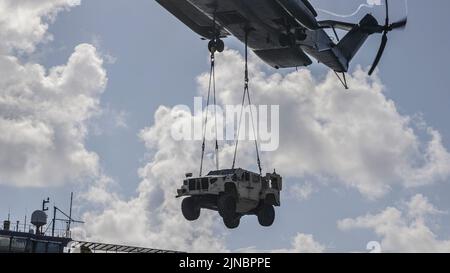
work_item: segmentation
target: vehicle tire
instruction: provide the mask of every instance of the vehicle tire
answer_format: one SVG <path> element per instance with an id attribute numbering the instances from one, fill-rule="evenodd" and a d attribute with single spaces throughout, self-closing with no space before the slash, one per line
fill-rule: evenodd
<path id="1" fill-rule="evenodd" d="M 184 199 L 183 200 L 181 206 L 183 216 L 184 216 L 186 220 L 190 221 L 194 221 L 198 219 L 200 215 L 200 212 L 201 210 L 196 201 L 193 197 L 188 197 Z"/>
<path id="2" fill-rule="evenodd" d="M 272 225 L 275 219 L 275 211 L 273 206 L 265 203 L 260 207 L 257 214 L 258 220 L 261 226 L 268 227 Z"/>
<path id="3" fill-rule="evenodd" d="M 227 218 L 223 218 L 223 221 L 225 225 L 228 229 L 235 229 L 239 227 L 241 217 L 238 215 L 233 216 L 235 217 Z"/>
<path id="4" fill-rule="evenodd" d="M 223 217 L 224 218 L 231 219 L 235 217 L 236 215 L 236 198 L 230 193 L 225 193 L 221 195 L 220 194 L 218 201 L 218 209 L 219 215 Z"/>

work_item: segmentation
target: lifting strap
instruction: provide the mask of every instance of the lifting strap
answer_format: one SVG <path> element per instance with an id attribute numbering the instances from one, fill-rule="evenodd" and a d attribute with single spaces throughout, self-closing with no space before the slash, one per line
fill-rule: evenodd
<path id="1" fill-rule="evenodd" d="M 215 124 L 215 149 L 216 169 L 219 170 L 219 151 L 218 138 L 217 115 L 216 93 L 215 74 L 215 51 L 212 51 L 210 59 L 211 64 L 209 82 L 208 92 L 207 97 L 207 101 L 205 121 L 203 125 L 203 131 L 202 148 L 200 168 L 199 176 L 201 177 L 203 172 L 203 167 L 204 157 L 206 145 L 206 134 L 208 122 L 208 118 L 210 101 L 211 91 L 213 91 L 214 114 Z"/>
<path id="2" fill-rule="evenodd" d="M 236 140 L 233 160 L 232 169 L 235 169 L 236 158 L 237 156 L 240 132 L 242 121 L 243 112 L 245 104 L 245 99 L 247 98 L 250 111 L 250 116 L 252 127 L 253 133 L 255 140 L 255 144 L 257 160 L 258 170 L 259 168 L 260 175 L 262 175 L 262 170 L 259 152 L 258 140 L 258 136 L 256 133 L 253 115 L 250 92 L 249 87 L 249 82 L 248 59 L 248 37 L 250 31 L 246 30 L 245 39 L 245 73 L 244 86 L 244 90 L 241 107 L 239 122 L 236 134 L 235 135 Z"/>

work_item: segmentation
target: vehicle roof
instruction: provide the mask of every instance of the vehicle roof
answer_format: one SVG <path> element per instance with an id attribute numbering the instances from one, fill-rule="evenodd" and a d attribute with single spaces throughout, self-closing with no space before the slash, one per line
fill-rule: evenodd
<path id="1" fill-rule="evenodd" d="M 238 171 L 246 172 L 251 173 L 257 175 L 256 173 L 251 171 L 245 170 L 241 168 L 236 168 L 238 169 L 226 169 L 210 171 L 207 175 L 208 176 L 217 176 L 233 174 L 237 172 Z"/>

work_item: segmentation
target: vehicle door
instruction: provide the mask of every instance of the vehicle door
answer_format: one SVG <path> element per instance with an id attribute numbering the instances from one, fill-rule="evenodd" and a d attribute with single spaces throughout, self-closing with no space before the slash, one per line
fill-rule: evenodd
<path id="1" fill-rule="evenodd" d="M 248 199 L 250 198 L 251 184 L 251 180 L 250 173 L 246 171 L 241 172 L 243 173 L 238 174 L 239 178 L 238 177 L 239 183 L 239 189 L 240 197 L 243 198 Z"/>
<path id="2" fill-rule="evenodd" d="M 249 199 L 256 201 L 259 201 L 261 192 L 262 190 L 262 183 L 261 178 L 259 175 L 255 174 L 251 173 L 253 174 L 250 174 L 249 188 Z"/>

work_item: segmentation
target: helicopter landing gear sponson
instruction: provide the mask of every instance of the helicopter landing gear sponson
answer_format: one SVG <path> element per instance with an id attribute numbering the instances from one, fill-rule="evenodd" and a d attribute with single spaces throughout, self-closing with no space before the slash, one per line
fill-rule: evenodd
<path id="1" fill-rule="evenodd" d="M 279 35 L 279 42 L 281 46 L 286 47 L 293 47 L 296 45 L 297 41 L 304 41 L 307 37 L 307 35 L 305 31 L 301 29 L 297 29 L 296 31 L 295 29 L 295 33 L 288 32 L 287 34 L 284 33 Z"/>
<path id="2" fill-rule="evenodd" d="M 291 46 L 293 43 L 292 35 L 285 34 L 281 34 L 279 37 L 279 42 L 281 46 L 286 47 Z"/>
<path id="3" fill-rule="evenodd" d="M 306 30 L 300 29 L 296 29 L 295 33 L 295 37 L 297 41 L 302 41 L 306 40 L 307 36 L 307 35 L 305 31 Z"/>

